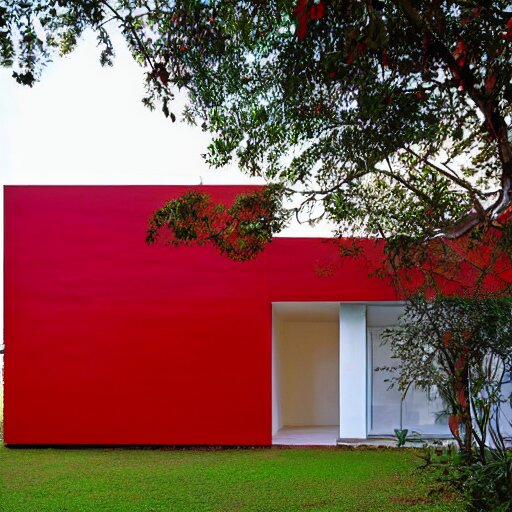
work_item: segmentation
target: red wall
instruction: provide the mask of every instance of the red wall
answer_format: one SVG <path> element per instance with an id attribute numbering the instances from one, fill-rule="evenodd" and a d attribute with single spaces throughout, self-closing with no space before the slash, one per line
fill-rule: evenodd
<path id="1" fill-rule="evenodd" d="M 5 188 L 5 440 L 7 444 L 203 444 L 267 445 L 271 443 L 271 301 L 395 300 L 392 288 L 382 281 L 370 281 L 365 261 L 340 260 L 334 243 L 317 239 L 276 239 L 254 262 L 232 262 L 208 247 L 172 248 L 144 244 L 147 219 L 153 210 L 191 187 L 147 186 L 83 187 L 39 187 L 11 186 Z M 217 200 L 226 201 L 251 187 L 206 187 Z M 377 249 L 368 241 L 368 254 Z"/>

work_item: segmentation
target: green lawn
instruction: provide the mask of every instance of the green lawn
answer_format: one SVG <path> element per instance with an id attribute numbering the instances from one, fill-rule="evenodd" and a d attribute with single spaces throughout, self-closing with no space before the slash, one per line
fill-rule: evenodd
<path id="1" fill-rule="evenodd" d="M 105 449 L 8 449 L 0 446 L 0 512 L 115 511 L 182 511 L 186 512 L 201 511 L 334 511 L 338 512 L 393 511 L 462 511 L 460 504 L 447 498 L 429 499 L 425 473 L 414 471 L 418 461 L 412 452 L 392 450 L 292 449 L 196 450 Z"/>

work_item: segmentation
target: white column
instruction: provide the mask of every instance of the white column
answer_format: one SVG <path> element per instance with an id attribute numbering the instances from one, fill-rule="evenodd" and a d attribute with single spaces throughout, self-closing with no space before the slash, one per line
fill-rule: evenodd
<path id="1" fill-rule="evenodd" d="M 339 355 L 339 391 L 340 407 L 339 434 L 340 438 L 356 438 L 361 439 L 367 437 L 367 354 L 366 331 L 366 304 L 340 304 Z"/>
<path id="2" fill-rule="evenodd" d="M 272 437 L 278 432 L 281 427 L 281 410 L 280 375 L 279 342 L 279 330 L 275 313 L 273 311 L 272 316 Z"/>

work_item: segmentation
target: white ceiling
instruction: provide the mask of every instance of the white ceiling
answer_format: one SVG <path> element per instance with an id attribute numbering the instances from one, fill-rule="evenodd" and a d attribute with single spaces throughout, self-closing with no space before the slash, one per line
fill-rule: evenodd
<path id="1" fill-rule="evenodd" d="M 340 303 L 336 302 L 275 302 L 273 305 L 274 318 L 281 321 L 308 322 L 338 322 L 339 318 L 339 311 Z M 377 327 L 394 325 L 398 323 L 399 316 L 403 313 L 404 309 L 403 304 L 390 302 L 388 303 L 367 303 L 367 323 L 368 327 Z"/>

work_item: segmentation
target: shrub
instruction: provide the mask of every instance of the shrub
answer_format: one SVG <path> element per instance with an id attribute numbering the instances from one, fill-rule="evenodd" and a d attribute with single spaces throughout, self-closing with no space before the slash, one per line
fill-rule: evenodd
<path id="1" fill-rule="evenodd" d="M 486 464 L 478 463 L 461 468 L 461 488 L 468 501 L 468 512 L 508 512 L 512 511 L 512 452 L 510 451 L 500 454 L 493 453 L 491 461 Z"/>

